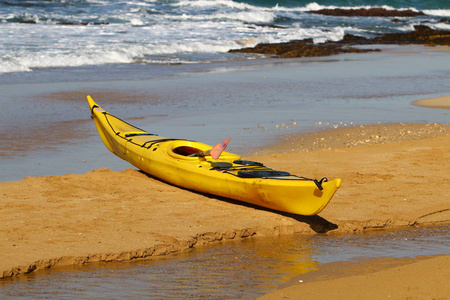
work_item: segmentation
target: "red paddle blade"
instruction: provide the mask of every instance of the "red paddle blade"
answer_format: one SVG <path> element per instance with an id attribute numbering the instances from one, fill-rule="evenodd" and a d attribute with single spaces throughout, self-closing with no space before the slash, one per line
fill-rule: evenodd
<path id="1" fill-rule="evenodd" d="M 226 148 L 231 139 L 232 138 L 229 138 L 216 145 L 210 150 L 210 154 L 213 159 L 216 160 L 220 157 L 222 153 Z"/>

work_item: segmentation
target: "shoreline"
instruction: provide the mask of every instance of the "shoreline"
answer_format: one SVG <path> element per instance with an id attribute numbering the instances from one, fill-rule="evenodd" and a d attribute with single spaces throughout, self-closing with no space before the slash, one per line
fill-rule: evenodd
<path id="1" fill-rule="evenodd" d="M 319 128 L 317 130 L 302 134 L 290 134 L 280 137 L 275 143 L 253 152 L 258 155 L 277 154 L 286 154 L 298 152 L 305 152 L 322 150 L 340 148 L 348 148 L 358 146 L 392 143 L 403 141 L 409 141 L 418 140 L 445 135 L 450 131 L 450 124 L 424 123 L 387 123 L 387 124 L 345 125 L 334 125 L 330 128 Z"/>
<path id="2" fill-rule="evenodd" d="M 449 175 L 442 168 L 443 161 L 448 159 L 450 140 L 449 125 L 441 125 L 448 130 L 438 136 L 419 139 L 350 147 L 343 147 L 285 154 L 274 153 L 250 158 L 263 162 L 268 166 L 302 175 L 314 177 L 326 176 L 330 178 L 341 177 L 344 184 L 320 216 L 304 217 L 275 212 L 235 201 L 194 193 L 168 185 L 133 169 L 116 172 L 106 169 L 95 170 L 82 175 L 68 175 L 45 177 L 28 177 L 23 180 L 0 183 L 3 192 L 0 196 L 2 206 L 1 217 L 8 226 L 0 230 L 0 278 L 5 278 L 62 265 L 81 264 L 99 261 L 123 261 L 164 255 L 202 246 L 216 241 L 231 240 L 256 236 L 276 236 L 295 233 L 313 234 L 320 233 L 358 233 L 373 229 L 446 224 L 450 222 L 450 208 L 445 193 Z M 420 186 L 429 184 L 433 186 L 433 194 Z M 360 126 L 348 130 L 362 133 Z M 386 125 L 374 125 L 373 128 L 382 128 Z"/>
<path id="3" fill-rule="evenodd" d="M 396 123 L 355 125 L 351 124 L 334 124 L 327 128 L 320 122 L 316 124 L 317 128 L 310 127 L 309 132 L 302 134 L 288 134 L 280 137 L 272 144 L 268 145 L 262 149 L 255 149 L 249 152 L 250 155 L 279 154 L 285 154 L 293 152 L 315 151 L 317 150 L 338 148 L 343 147 L 352 147 L 360 145 L 369 145 L 414 140 L 432 137 L 436 137 L 445 134 L 450 130 L 450 124 L 426 123 Z M 431 108 L 446 109 L 450 108 L 450 95 L 438 97 L 421 99 L 412 102 L 411 105 L 427 108 Z M 287 126 L 283 123 L 281 127 Z M 356 126 L 360 129 L 355 130 Z"/>

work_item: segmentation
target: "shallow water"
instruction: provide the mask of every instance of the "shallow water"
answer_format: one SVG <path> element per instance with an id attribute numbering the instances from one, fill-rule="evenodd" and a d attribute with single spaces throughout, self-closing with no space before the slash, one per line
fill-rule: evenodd
<path id="1" fill-rule="evenodd" d="M 312 236 L 300 235 L 284 236 L 277 238 L 254 237 L 238 242 L 224 242 L 166 257 L 125 263 L 98 263 L 74 267 L 49 270 L 0 281 L 0 298 L 27 299 L 143 299 L 252 299 L 270 292 L 294 277 L 315 270 L 321 269 L 323 264 L 338 261 L 358 261 L 363 257 L 414 257 L 424 255 L 450 254 L 450 225 L 445 226 L 416 228 L 394 231 L 379 231 L 366 234 L 342 235 L 316 235 Z"/>

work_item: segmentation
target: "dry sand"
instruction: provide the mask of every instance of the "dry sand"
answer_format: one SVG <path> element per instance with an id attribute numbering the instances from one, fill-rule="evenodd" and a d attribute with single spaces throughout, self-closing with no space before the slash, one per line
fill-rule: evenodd
<path id="1" fill-rule="evenodd" d="M 450 125 L 424 124 L 391 124 L 345 128 L 345 132 L 332 131 L 310 134 L 309 138 L 324 142 L 320 134 L 340 137 L 339 143 L 304 152 L 293 150 L 301 147 L 298 141 L 304 137 L 292 136 L 282 149 L 266 155 L 246 158 L 261 161 L 270 167 L 309 177 L 342 178 L 343 184 L 328 206 L 319 216 L 306 217 L 275 212 L 233 201 L 195 193 L 166 184 L 133 169 L 117 172 L 107 169 L 95 170 L 86 174 L 48 177 L 29 177 L 19 181 L 0 183 L 0 217 L 3 225 L 0 229 L 0 279 L 58 265 L 81 264 L 96 261 L 121 261 L 168 254 L 222 240 L 246 238 L 252 236 L 274 236 L 299 232 L 304 234 L 361 232 L 370 229 L 420 225 L 448 224 L 450 219 L 450 205 L 448 194 L 450 183 Z M 320 289 L 322 297 L 337 299 L 336 294 L 351 290 L 353 299 L 378 299 L 380 287 L 395 299 L 450 298 L 449 288 L 438 288 L 438 283 L 448 277 L 449 255 L 419 261 L 397 268 L 361 275 L 293 286 L 271 294 L 268 299 L 295 298 L 298 293 L 312 293 Z M 395 279 L 419 271 L 424 284 Z M 403 132 L 406 138 L 393 138 Z M 372 144 L 370 136 L 378 142 Z"/>

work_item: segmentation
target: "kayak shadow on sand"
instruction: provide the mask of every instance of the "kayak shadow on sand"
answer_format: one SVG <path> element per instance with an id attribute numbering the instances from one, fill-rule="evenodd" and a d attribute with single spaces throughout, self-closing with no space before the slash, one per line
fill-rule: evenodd
<path id="1" fill-rule="evenodd" d="M 209 198 L 215 199 L 227 202 L 234 204 L 252 208 L 266 211 L 281 215 L 286 217 L 291 218 L 299 222 L 308 224 L 313 231 L 317 233 L 326 233 L 333 230 L 337 229 L 338 225 L 331 222 L 318 215 L 308 216 L 289 213 L 275 210 L 263 207 L 232 199 L 216 196 L 215 195 L 201 194 Z"/>
<path id="2" fill-rule="evenodd" d="M 333 230 L 337 229 L 338 225 L 331 222 L 317 215 L 309 216 L 304 215 L 300 215 L 279 211 L 267 208 L 241 201 L 209 194 L 199 192 L 181 187 L 168 183 L 150 175 L 141 170 L 137 170 L 148 177 L 175 187 L 184 190 L 197 194 L 202 195 L 211 199 L 215 199 L 237 205 L 254 208 L 255 209 L 262 210 L 278 214 L 296 220 L 296 221 L 308 224 L 313 231 L 317 233 L 326 233 Z"/>

